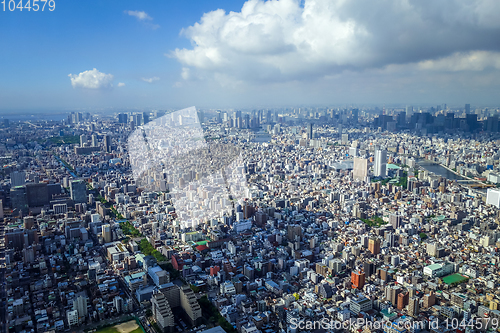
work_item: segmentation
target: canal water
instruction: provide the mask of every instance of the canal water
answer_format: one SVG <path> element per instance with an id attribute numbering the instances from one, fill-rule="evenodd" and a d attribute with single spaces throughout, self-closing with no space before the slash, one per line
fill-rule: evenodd
<path id="1" fill-rule="evenodd" d="M 454 173 L 448 170 L 442 166 L 433 162 L 423 159 L 418 159 L 416 163 L 421 167 L 428 171 L 445 178 L 451 180 L 463 180 L 467 178 L 465 178 Z"/>

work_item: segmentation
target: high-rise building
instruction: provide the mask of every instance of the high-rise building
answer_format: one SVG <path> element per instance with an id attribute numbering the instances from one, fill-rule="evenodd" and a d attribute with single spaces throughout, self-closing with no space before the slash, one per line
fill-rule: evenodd
<path id="1" fill-rule="evenodd" d="M 314 139 L 313 126 L 313 124 L 312 123 L 309 123 L 308 122 L 306 131 L 307 139 Z"/>
<path id="2" fill-rule="evenodd" d="M 354 157 L 353 170 L 353 178 L 356 179 L 364 180 L 368 175 L 368 160 L 363 158 Z"/>
<path id="3" fill-rule="evenodd" d="M 344 145 L 348 144 L 349 140 L 349 134 L 347 133 L 343 134 L 341 136 L 341 143 Z"/>
<path id="4" fill-rule="evenodd" d="M 82 323 L 85 319 L 88 313 L 87 308 L 87 297 L 84 292 L 79 292 L 81 293 L 76 294 L 74 299 L 73 300 L 73 310 L 76 310 L 78 314 L 78 319 L 79 323 Z"/>
<path id="5" fill-rule="evenodd" d="M 71 180 L 70 183 L 70 187 L 71 199 L 76 203 L 87 203 L 86 184 L 83 180 Z"/>
<path id="6" fill-rule="evenodd" d="M 41 207 L 49 204 L 50 199 L 49 194 L 48 183 L 29 183 L 25 185 L 26 191 L 27 203 L 29 207 Z"/>
<path id="7" fill-rule="evenodd" d="M 389 218 L 389 221 L 392 226 L 394 229 L 398 229 L 401 225 L 402 221 L 402 216 L 398 214 L 391 214 Z"/>
<path id="8" fill-rule="evenodd" d="M 25 184 L 26 173 L 23 171 L 13 171 L 15 172 L 11 172 L 10 176 L 11 178 L 11 187 L 22 186 Z"/>
<path id="9" fill-rule="evenodd" d="M 149 121 L 150 116 L 149 112 L 143 112 L 143 124 L 147 124 Z"/>
<path id="10" fill-rule="evenodd" d="M 81 135 L 80 136 L 80 147 L 84 147 L 86 145 L 87 141 L 87 135 L 83 134 Z"/>
<path id="11" fill-rule="evenodd" d="M 112 151 L 111 146 L 111 137 L 109 135 L 105 135 L 104 138 L 104 151 L 106 152 L 110 152 Z"/>
<path id="12" fill-rule="evenodd" d="M 408 305 L 409 296 L 408 292 L 404 292 L 406 293 L 400 293 L 398 294 L 397 303 L 397 307 L 399 311 L 403 310 L 406 305 Z"/>
<path id="13" fill-rule="evenodd" d="M 92 147 L 96 147 L 98 146 L 98 142 L 97 137 L 94 133 L 91 137 L 91 143 Z"/>
<path id="14" fill-rule="evenodd" d="M 357 108 L 352 110 L 352 119 L 355 124 L 359 123 L 358 122 L 359 112 L 359 108 L 358 110 Z"/>
<path id="15" fill-rule="evenodd" d="M 128 121 L 128 115 L 124 113 L 120 113 L 119 115 L 118 113 L 118 122 L 121 124 L 126 124 Z"/>
<path id="16" fill-rule="evenodd" d="M 391 302 L 393 306 L 397 306 L 398 298 L 401 291 L 401 287 L 396 285 L 394 286 L 387 286 L 386 289 L 386 299 Z"/>
<path id="17" fill-rule="evenodd" d="M 182 308 L 185 312 L 190 320 L 192 325 L 199 325 L 202 317 L 202 313 L 201 308 L 197 300 L 197 298 L 192 289 L 187 285 L 183 285 L 180 289 L 180 304 Z"/>
<path id="18" fill-rule="evenodd" d="M 488 189 L 487 192 L 486 204 L 489 204 L 494 206 L 498 208 L 500 208 L 500 190 L 498 189 Z"/>
<path id="19" fill-rule="evenodd" d="M 465 113 L 468 114 L 470 113 L 470 104 L 465 104 Z"/>
<path id="20" fill-rule="evenodd" d="M 365 273 L 359 272 L 354 272 L 354 270 L 351 274 L 351 283 L 354 288 L 359 289 L 361 290 L 363 287 L 365 283 Z"/>
<path id="21" fill-rule="evenodd" d="M 11 204 L 13 209 L 17 209 L 23 213 L 24 214 L 28 212 L 28 207 L 26 193 L 26 188 L 23 186 L 18 186 L 14 188 L 11 188 L 10 192 Z"/>
<path id="22" fill-rule="evenodd" d="M 124 312 L 124 302 L 123 298 L 119 296 L 115 296 L 115 298 L 113 300 L 113 304 L 117 312 L 120 313 Z"/>
<path id="23" fill-rule="evenodd" d="M 375 163 L 374 169 L 374 173 L 375 177 L 382 177 L 382 178 L 386 177 L 386 172 L 387 154 L 385 150 L 376 150 L 375 153 L 375 159 L 374 163 Z"/>
<path id="24" fill-rule="evenodd" d="M 410 297 L 409 299 L 408 310 L 408 314 L 413 317 L 416 317 L 418 314 L 420 309 L 419 308 L 419 298 L 417 297 Z"/>
<path id="25" fill-rule="evenodd" d="M 161 292 L 154 293 L 151 299 L 153 316 L 156 322 L 162 331 L 163 332 L 168 332 L 172 331 L 175 325 L 174 316 L 172 312 L 171 308 L 166 296 Z"/>
<path id="26" fill-rule="evenodd" d="M 374 255 L 376 255 L 380 253 L 380 240 L 377 238 L 370 238 L 368 242 L 368 250 Z"/>
<path id="27" fill-rule="evenodd" d="M 110 224 L 106 224 L 101 226 L 102 230 L 102 236 L 104 240 L 105 243 L 110 243 L 112 240 L 112 235 L 111 228 Z"/>
<path id="28" fill-rule="evenodd" d="M 429 294 L 424 295 L 423 300 L 423 306 L 424 308 L 428 308 L 434 305 L 435 305 L 436 300 L 435 299 L 435 295 L 432 290 L 431 292 L 430 290 Z"/>
<path id="29" fill-rule="evenodd" d="M 375 268 L 373 263 L 369 262 L 365 262 L 363 266 L 364 271 L 365 275 L 365 276 L 369 277 L 375 272 Z"/>

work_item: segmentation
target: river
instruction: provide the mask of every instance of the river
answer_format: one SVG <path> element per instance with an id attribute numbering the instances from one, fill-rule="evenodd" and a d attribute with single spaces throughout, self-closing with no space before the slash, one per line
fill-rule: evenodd
<path id="1" fill-rule="evenodd" d="M 416 163 L 421 167 L 428 171 L 445 178 L 451 180 L 463 180 L 468 179 L 456 174 L 440 165 L 430 161 L 423 159 L 419 159 Z"/>
<path id="2" fill-rule="evenodd" d="M 423 159 L 418 159 L 416 164 L 426 170 L 435 174 L 443 177 L 449 180 L 468 180 L 465 177 L 458 175 L 451 171 L 445 168 L 439 164 Z M 483 195 L 487 193 L 487 189 L 483 188 L 477 188 L 473 190 L 482 194 Z M 472 183 L 474 182 L 468 182 L 464 183 L 461 183 L 465 186 L 475 184 L 480 184 L 480 182 Z"/>

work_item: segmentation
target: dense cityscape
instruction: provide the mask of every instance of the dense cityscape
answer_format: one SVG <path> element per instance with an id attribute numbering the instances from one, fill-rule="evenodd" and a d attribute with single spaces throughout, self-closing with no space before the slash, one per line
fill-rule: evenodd
<path id="1" fill-rule="evenodd" d="M 499 286 L 500 246 L 500 130 L 497 107 L 483 108 L 467 105 L 458 107 L 449 106 L 385 108 L 300 107 L 253 109 L 147 110 L 110 113 L 71 112 L 62 120 L 2 120 L 0 127 L 0 154 L 2 161 L 0 203 L 1 332 L 90 332 L 132 321 L 139 332 L 154 333 L 184 332 L 229 333 L 313 332 L 466 333 L 500 330 Z"/>

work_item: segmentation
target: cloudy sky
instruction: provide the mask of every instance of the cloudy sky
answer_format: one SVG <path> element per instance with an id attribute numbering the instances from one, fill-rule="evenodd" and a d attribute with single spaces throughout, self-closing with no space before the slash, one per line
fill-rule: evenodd
<path id="1" fill-rule="evenodd" d="M 500 0 L 385 0 L 375 1 L 371 0 L 187 1 L 71 1 L 55 0 L 55 11 L 35 11 L 0 9 L 0 110 L 27 109 L 54 109 L 148 107 L 177 108 L 194 105 L 200 107 L 235 107 L 292 105 L 387 104 L 436 104 L 461 105 L 465 103 L 484 105 L 500 104 Z"/>

